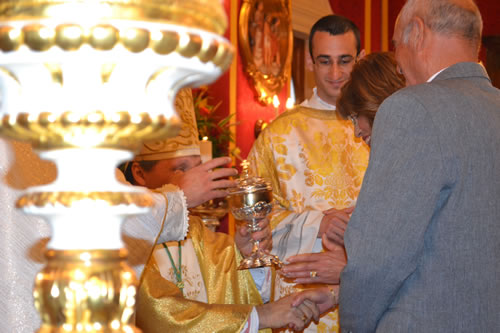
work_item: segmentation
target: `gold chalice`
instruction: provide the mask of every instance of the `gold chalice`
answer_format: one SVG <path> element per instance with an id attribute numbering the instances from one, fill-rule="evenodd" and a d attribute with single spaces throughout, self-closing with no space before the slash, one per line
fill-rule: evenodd
<path id="1" fill-rule="evenodd" d="M 270 183 L 263 178 L 255 177 L 250 177 L 248 173 L 248 162 L 244 161 L 242 164 L 243 170 L 242 175 L 238 180 L 238 186 L 230 191 L 228 199 L 231 212 L 239 224 L 243 224 L 247 225 L 251 233 L 261 230 L 257 223 L 271 213 L 273 202 L 272 188 Z M 253 246 L 251 254 L 244 258 L 238 269 L 246 269 L 276 265 L 280 267 L 281 263 L 277 256 L 266 253 L 259 248 L 260 241 L 252 240 Z"/>

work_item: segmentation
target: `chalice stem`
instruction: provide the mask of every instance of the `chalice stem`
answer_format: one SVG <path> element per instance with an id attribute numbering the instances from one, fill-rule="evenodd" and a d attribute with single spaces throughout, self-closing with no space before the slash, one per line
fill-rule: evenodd
<path id="1" fill-rule="evenodd" d="M 256 256 L 257 253 L 260 252 L 259 249 L 260 241 L 256 240 L 253 241 L 253 246 L 252 251 L 250 256 L 252 257 Z"/>
<path id="2" fill-rule="evenodd" d="M 259 248 L 260 244 L 260 242 L 261 241 L 252 239 L 253 244 L 252 251 L 249 257 L 254 259 L 260 257 L 260 252 L 261 252 Z M 261 220 L 259 219 L 252 219 L 249 227 L 250 231 L 252 234 L 256 232 L 261 230 L 262 229 L 258 226 L 258 222 Z"/>

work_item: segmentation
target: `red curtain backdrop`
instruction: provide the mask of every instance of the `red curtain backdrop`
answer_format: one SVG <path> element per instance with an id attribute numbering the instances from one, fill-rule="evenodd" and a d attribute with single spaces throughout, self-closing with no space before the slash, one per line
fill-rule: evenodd
<path id="1" fill-rule="evenodd" d="M 365 16 L 364 13 L 365 9 L 365 5 L 364 0 L 329 0 L 332 11 L 336 14 L 344 16 L 351 20 L 357 25 L 361 32 L 362 47 L 364 47 Z"/>

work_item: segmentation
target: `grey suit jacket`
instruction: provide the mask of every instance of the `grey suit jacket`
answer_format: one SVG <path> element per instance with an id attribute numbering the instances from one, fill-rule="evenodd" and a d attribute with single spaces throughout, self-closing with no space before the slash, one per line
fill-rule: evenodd
<path id="1" fill-rule="evenodd" d="M 371 157 L 357 205 L 345 233 L 348 263 L 341 275 L 340 304 L 340 321 L 343 332 L 500 332 L 500 90 L 493 87 L 483 68 L 476 63 L 459 63 L 441 72 L 432 82 L 406 88 L 387 99 L 378 111 L 373 128 Z"/>

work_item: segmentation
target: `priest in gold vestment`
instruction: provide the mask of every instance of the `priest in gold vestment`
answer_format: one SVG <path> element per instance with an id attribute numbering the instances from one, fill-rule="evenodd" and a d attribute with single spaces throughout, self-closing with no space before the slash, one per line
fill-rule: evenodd
<path id="1" fill-rule="evenodd" d="M 317 86 L 312 97 L 301 105 L 282 114 L 264 129 L 254 144 L 249 155 L 252 174 L 271 179 L 275 198 L 279 204 L 270 215 L 273 238 L 273 253 L 286 263 L 291 256 L 295 267 L 293 272 L 286 265 L 277 277 L 274 292 L 275 299 L 288 295 L 294 291 L 317 286 L 324 283 L 338 283 L 338 278 L 345 263 L 343 247 L 339 246 L 333 251 L 323 251 L 322 238 L 326 232 L 326 222 L 332 213 L 347 218 L 355 204 L 368 162 L 369 149 L 362 140 L 355 138 L 352 124 L 339 116 L 335 110 L 335 102 L 342 86 L 349 77 L 354 62 L 364 54 L 359 45 L 359 30 L 349 19 L 336 15 L 330 15 L 319 20 L 312 28 L 309 42 L 311 57 L 310 69 L 314 72 Z M 306 332 L 339 332 L 338 310 L 323 315 L 318 325 L 312 323 L 306 328 Z"/>
<path id="2" fill-rule="evenodd" d="M 184 240 L 157 244 L 141 277 L 141 283 L 138 294 L 136 323 L 145 333 L 160 332 L 257 332 L 259 328 L 293 325 L 297 328 L 303 327 L 313 316 L 318 316 L 317 308 L 311 303 L 297 307 L 291 307 L 292 298 L 288 297 L 278 302 L 262 305 L 262 299 L 249 270 L 237 270 L 241 257 L 239 249 L 245 248 L 251 236 L 237 233 L 236 243 L 228 234 L 212 232 L 197 217 L 189 216 L 189 233 Z M 146 143 L 126 172 L 131 183 L 152 189 L 169 184 L 180 184 L 187 174 L 193 170 L 210 168 L 211 162 L 200 164 L 200 155 L 197 131 L 192 102 L 189 95 L 180 95 L 186 97 L 179 112 L 183 122 L 180 134 L 176 137 L 161 141 Z M 265 290 L 271 279 L 270 269 L 264 271 L 264 281 L 258 285 Z M 255 233 L 254 237 L 270 236 L 269 228 L 264 226 L 263 232 Z M 217 178 L 222 169 L 212 170 L 213 177 Z M 204 186 L 204 180 L 198 179 L 200 188 Z"/>

